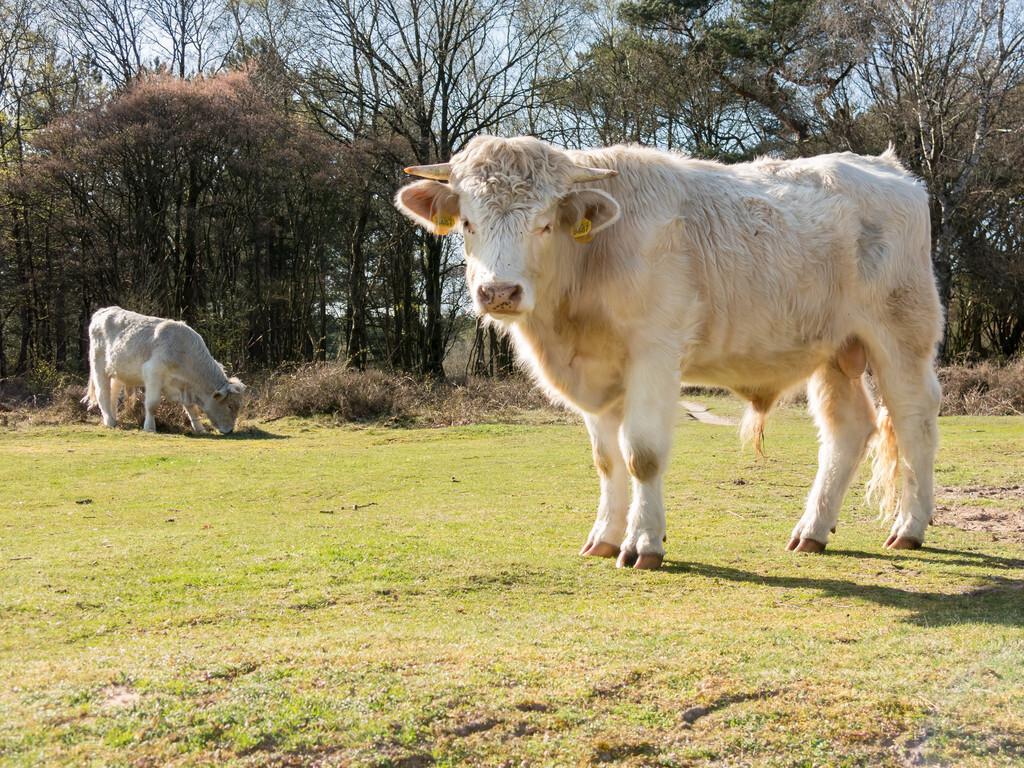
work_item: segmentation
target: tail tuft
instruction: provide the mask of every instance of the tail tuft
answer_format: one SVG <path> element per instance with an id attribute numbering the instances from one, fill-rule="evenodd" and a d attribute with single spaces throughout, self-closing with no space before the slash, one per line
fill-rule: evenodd
<path id="1" fill-rule="evenodd" d="M 742 419 L 740 427 L 740 434 L 744 445 L 753 444 L 756 456 L 761 459 L 764 455 L 764 431 L 767 414 L 767 410 L 758 409 L 752 402 L 747 408 Z"/>
<path id="2" fill-rule="evenodd" d="M 85 393 L 81 401 L 85 406 L 88 411 L 95 408 L 98 404 L 95 385 L 92 376 L 90 375 Z"/>
<path id="3" fill-rule="evenodd" d="M 877 505 L 881 519 L 895 517 L 900 501 L 900 460 L 898 446 L 892 420 L 886 407 L 881 407 L 878 412 L 875 435 L 871 443 L 872 461 L 872 473 L 866 489 L 866 499 L 870 505 Z"/>

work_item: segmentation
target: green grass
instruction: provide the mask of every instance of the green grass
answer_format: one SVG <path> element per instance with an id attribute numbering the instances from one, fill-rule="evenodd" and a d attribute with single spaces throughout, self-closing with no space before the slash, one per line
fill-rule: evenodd
<path id="1" fill-rule="evenodd" d="M 855 766 L 934 764 L 966 766 L 1019 765 L 1024 759 L 1024 559 L 1020 544 L 943 526 L 931 527 L 926 549 L 901 555 L 880 549 L 887 532 L 863 505 L 858 481 L 826 556 L 793 555 L 783 549 L 815 470 L 814 428 L 800 410 L 784 409 L 770 421 L 765 461 L 740 448 L 733 429 L 681 422 L 666 487 L 670 531 L 666 567 L 657 574 L 616 570 L 610 561 L 576 557 L 591 524 L 598 489 L 584 429 L 576 425 L 484 426 L 432 430 L 330 428 L 311 421 L 278 421 L 233 438 L 196 438 L 77 427 L 0 432 L 0 763 L 7 765 L 573 765 L 577 764 Z M 1021 418 L 943 418 L 939 485 L 1020 483 L 1024 442 Z"/>

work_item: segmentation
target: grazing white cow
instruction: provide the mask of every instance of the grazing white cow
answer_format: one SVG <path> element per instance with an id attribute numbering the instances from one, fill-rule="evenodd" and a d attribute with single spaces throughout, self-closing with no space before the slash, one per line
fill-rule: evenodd
<path id="1" fill-rule="evenodd" d="M 764 418 L 782 392 L 809 379 L 809 401 L 820 432 L 819 470 L 803 514 L 792 533 L 789 549 L 821 552 L 835 526 L 843 497 L 874 433 L 878 435 L 871 489 L 895 517 L 886 547 L 920 547 L 933 511 L 933 471 L 940 392 L 933 361 L 943 319 L 931 265 L 927 192 L 889 150 L 878 158 L 844 153 L 787 161 L 767 159 L 729 166 L 631 145 L 581 152 L 560 150 L 535 139 L 478 137 L 443 165 L 410 167 L 406 172 L 429 179 L 403 186 L 395 200 L 399 209 L 434 235 L 460 230 L 464 239 L 468 282 L 476 310 L 511 333 L 518 354 L 551 397 L 580 411 L 587 425 L 602 489 L 597 518 L 581 554 L 618 557 L 618 565 L 657 569 L 663 562 L 665 527 L 662 487 L 681 381 L 727 387 L 749 402 L 744 431 L 759 444 Z M 885 407 L 877 415 L 862 378 L 870 361 Z"/>
<path id="2" fill-rule="evenodd" d="M 156 432 L 155 409 L 162 394 L 184 406 L 194 432 L 201 433 L 207 431 L 200 420 L 199 408 L 205 412 L 219 432 L 227 434 L 233 431 L 246 387 L 236 377 L 228 378 L 222 365 L 213 358 L 201 336 L 183 322 L 142 315 L 113 305 L 94 312 L 89 326 L 90 344 L 90 377 L 84 401 L 90 409 L 98 404 L 105 426 L 116 426 L 116 410 L 122 387 L 145 386 L 145 431 Z"/>

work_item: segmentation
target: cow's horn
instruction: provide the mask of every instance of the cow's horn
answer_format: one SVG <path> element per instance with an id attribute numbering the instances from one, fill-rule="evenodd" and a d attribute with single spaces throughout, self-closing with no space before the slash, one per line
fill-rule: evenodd
<path id="1" fill-rule="evenodd" d="M 411 175 L 428 179 L 443 181 L 448 181 L 450 176 L 451 171 L 449 163 L 438 163 L 440 164 L 412 166 L 404 168 L 405 173 Z"/>
<path id="2" fill-rule="evenodd" d="M 616 170 L 587 167 L 576 165 L 572 172 L 571 179 L 573 183 L 582 183 L 601 180 L 618 175 Z"/>

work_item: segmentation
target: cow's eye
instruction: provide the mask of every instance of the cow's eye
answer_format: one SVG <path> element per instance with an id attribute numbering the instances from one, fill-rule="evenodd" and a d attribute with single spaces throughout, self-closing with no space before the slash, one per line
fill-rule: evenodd
<path id="1" fill-rule="evenodd" d="M 536 229 L 535 232 L 537 234 L 547 234 L 551 232 L 551 226 L 552 225 L 548 224 L 543 226 Z"/>
<path id="2" fill-rule="evenodd" d="M 472 235 L 475 231 L 471 223 L 467 219 L 463 219 L 462 223 L 463 231 Z"/>

